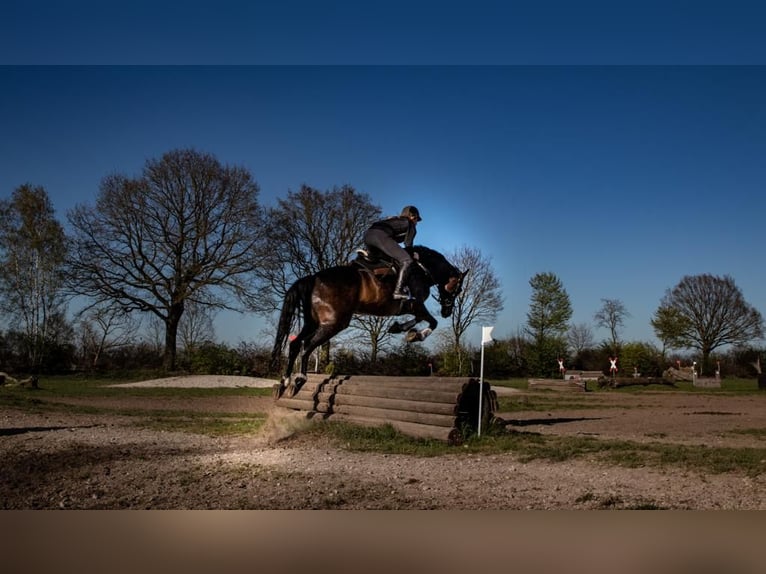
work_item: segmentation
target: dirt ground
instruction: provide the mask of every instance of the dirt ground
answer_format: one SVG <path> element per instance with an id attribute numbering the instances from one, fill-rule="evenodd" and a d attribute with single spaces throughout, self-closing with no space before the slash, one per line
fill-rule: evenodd
<path id="1" fill-rule="evenodd" d="M 563 462 L 541 461 L 522 462 L 515 454 L 470 455 L 456 447 L 454 454 L 429 458 L 401 455 L 351 452 L 329 440 L 299 432 L 309 422 L 300 414 L 276 410 L 268 397 L 165 398 L 68 398 L 67 403 L 114 409 L 181 410 L 195 412 L 270 413 L 259 435 L 212 437 L 181 432 L 152 430 L 136 425 L 136 416 L 96 413 L 26 412 L 10 408 L 0 408 L 0 456 L 3 462 L 0 483 L 0 508 L 7 509 L 610 509 L 641 508 L 684 509 L 766 509 L 766 454 L 763 473 L 754 478 L 741 473 L 707 474 L 675 466 L 628 468 L 582 458 Z M 749 397 L 671 392 L 616 393 L 607 391 L 572 394 L 572 410 L 498 412 L 512 431 L 646 442 L 766 449 L 763 434 L 735 432 L 766 427 L 766 393 Z M 228 384 L 220 379 L 189 378 L 178 384 L 205 386 Z M 518 392 L 513 399 L 525 403 L 530 395 Z"/>

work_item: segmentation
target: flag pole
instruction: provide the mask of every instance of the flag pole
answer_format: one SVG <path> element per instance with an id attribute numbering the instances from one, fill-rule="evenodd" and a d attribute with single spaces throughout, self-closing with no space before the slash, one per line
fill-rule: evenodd
<path id="1" fill-rule="evenodd" d="M 477 436 L 481 436 L 481 426 L 483 410 L 483 394 L 484 372 L 484 349 L 485 343 L 492 341 L 491 335 L 492 333 L 493 327 L 482 327 L 481 355 L 480 362 L 480 381 L 479 402 L 478 415 Z"/>

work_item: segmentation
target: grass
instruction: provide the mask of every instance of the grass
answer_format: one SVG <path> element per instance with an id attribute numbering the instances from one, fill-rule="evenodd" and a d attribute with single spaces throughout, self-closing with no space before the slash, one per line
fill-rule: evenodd
<path id="1" fill-rule="evenodd" d="M 330 423 L 310 430 L 314 433 L 327 433 L 343 447 L 350 450 L 431 457 L 444 455 L 513 453 L 523 462 L 538 460 L 561 462 L 573 460 L 586 460 L 632 468 L 677 466 L 693 471 L 715 474 L 731 472 L 740 472 L 752 477 L 766 473 L 766 448 L 714 448 L 697 445 L 678 445 L 663 443 L 641 443 L 630 441 L 604 440 L 587 437 L 565 437 L 523 432 L 495 430 L 480 437 L 472 436 L 460 447 L 451 447 L 439 441 L 409 438 L 388 425 L 370 428 L 360 427 L 343 423 Z"/>
<path id="2" fill-rule="evenodd" d="M 746 435 L 754 437 L 758 439 L 766 440 L 766 428 L 752 428 L 750 429 L 743 429 L 733 430 L 729 432 L 732 434 L 739 434 Z"/>

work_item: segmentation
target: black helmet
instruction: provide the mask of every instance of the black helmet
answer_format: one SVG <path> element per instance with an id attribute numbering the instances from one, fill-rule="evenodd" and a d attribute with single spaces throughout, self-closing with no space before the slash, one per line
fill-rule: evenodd
<path id="1" fill-rule="evenodd" d="M 422 219 L 420 215 L 419 210 L 414 206 L 409 205 L 404 207 L 401 213 L 401 216 L 414 217 L 417 221 L 421 221 Z"/>

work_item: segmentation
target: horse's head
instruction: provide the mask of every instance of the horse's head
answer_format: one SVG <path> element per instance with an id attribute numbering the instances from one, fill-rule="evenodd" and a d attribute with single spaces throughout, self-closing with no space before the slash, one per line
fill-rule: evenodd
<path id="1" fill-rule="evenodd" d="M 439 292 L 438 299 L 441 306 L 441 317 L 446 318 L 451 316 L 456 299 L 462 291 L 463 280 L 468 271 L 461 271 L 448 262 L 446 258 L 438 252 L 423 246 L 416 246 L 412 250 L 417 253 L 419 262 L 427 271 L 433 284 L 437 286 Z"/>
<path id="2" fill-rule="evenodd" d="M 444 318 L 450 317 L 454 307 L 455 301 L 462 291 L 463 280 L 468 271 L 459 271 L 454 267 L 455 274 L 451 274 L 445 284 L 438 284 L 439 294 L 439 302 L 441 306 L 441 316 Z"/>

